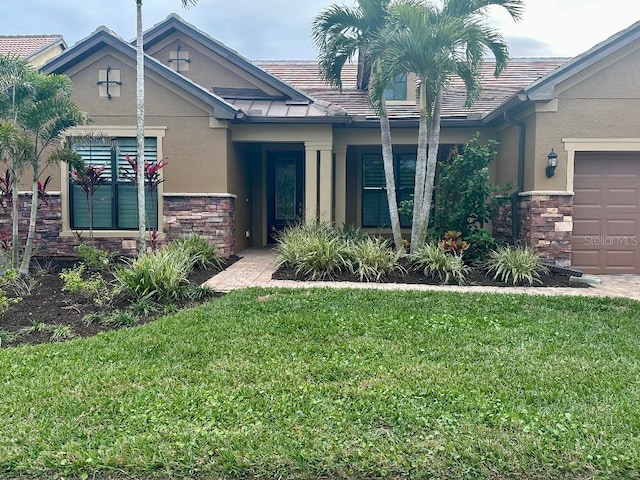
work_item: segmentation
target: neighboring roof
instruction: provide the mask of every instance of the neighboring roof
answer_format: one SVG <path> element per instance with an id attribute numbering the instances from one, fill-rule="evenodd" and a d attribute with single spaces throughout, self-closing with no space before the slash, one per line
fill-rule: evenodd
<path id="1" fill-rule="evenodd" d="M 63 50 L 66 49 L 66 44 L 63 39 L 62 35 L 54 34 L 50 35 L 0 35 L 0 55 L 13 54 L 23 58 L 28 59 L 43 51 L 53 47 L 60 46 Z"/>
<path id="2" fill-rule="evenodd" d="M 560 58 L 526 58 L 511 60 L 503 73 L 497 79 L 493 75 L 496 62 L 488 61 L 483 64 L 481 71 L 483 90 L 481 96 L 470 109 L 465 107 L 466 92 L 462 81 L 458 77 L 454 79 L 444 95 L 442 112 L 444 118 L 459 118 L 479 120 L 497 108 L 528 85 L 557 68 L 569 59 Z M 307 92 L 315 98 L 344 108 L 349 115 L 364 119 L 376 117 L 375 113 L 370 107 L 367 92 L 356 89 L 357 64 L 347 64 L 343 70 L 342 77 L 343 86 L 342 91 L 331 87 L 321 79 L 317 61 L 258 61 L 257 65 L 296 87 Z M 390 104 L 387 109 L 390 119 L 416 119 L 419 113 L 417 106 Z"/>
<path id="3" fill-rule="evenodd" d="M 313 99 L 282 80 L 261 69 L 240 54 L 189 23 L 176 14 L 171 14 L 164 20 L 155 25 L 144 33 L 144 45 L 146 49 L 176 32 L 180 33 L 203 45 L 215 53 L 249 74 L 270 86 L 292 100 L 297 101 L 306 101 L 312 103 Z M 132 44 L 136 45 L 136 40 L 132 40 Z"/>
<path id="4" fill-rule="evenodd" d="M 62 73 L 74 65 L 89 57 L 106 46 L 111 47 L 128 57 L 135 62 L 137 49 L 106 27 L 102 26 L 85 38 L 43 66 L 41 70 L 46 73 Z M 207 104 L 213 107 L 216 118 L 223 119 L 233 119 L 244 116 L 239 109 L 228 103 L 223 99 L 167 67 L 157 60 L 145 54 L 145 67 L 188 92 Z"/>

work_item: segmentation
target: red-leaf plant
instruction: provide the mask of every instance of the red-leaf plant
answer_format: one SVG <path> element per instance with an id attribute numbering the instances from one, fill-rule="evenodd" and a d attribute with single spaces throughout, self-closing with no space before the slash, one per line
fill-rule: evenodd
<path id="1" fill-rule="evenodd" d="M 48 197 L 46 190 L 48 186 L 52 179 L 51 175 L 50 175 L 42 182 L 38 181 L 37 188 L 38 186 L 38 196 L 39 200 L 43 202 L 45 205 L 49 206 Z"/>
<path id="2" fill-rule="evenodd" d="M 149 192 L 153 193 L 158 185 L 165 180 L 160 178 L 160 171 L 169 163 L 165 161 L 154 163 L 145 161 L 144 166 L 144 178 L 145 186 Z M 137 157 L 132 157 L 128 154 L 125 154 L 125 157 L 132 169 L 133 173 L 127 173 L 126 176 L 128 180 L 137 185 L 137 179 L 136 175 L 137 169 Z"/>
<path id="3" fill-rule="evenodd" d="M 11 203 L 12 199 L 12 174 L 10 169 L 6 169 L 4 177 L 0 177 L 0 201 L 3 207 L 5 207 Z"/>
<path id="4" fill-rule="evenodd" d="M 102 176 L 107 167 L 103 166 L 88 165 L 72 169 L 71 174 L 71 180 L 83 190 L 87 201 L 89 221 L 89 235 L 92 240 L 93 237 L 93 218 L 94 196 L 99 187 L 105 183 L 107 179 Z"/>

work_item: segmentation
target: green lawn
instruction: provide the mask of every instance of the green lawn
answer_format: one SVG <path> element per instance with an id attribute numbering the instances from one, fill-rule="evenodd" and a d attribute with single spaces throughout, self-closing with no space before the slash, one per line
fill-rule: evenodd
<path id="1" fill-rule="evenodd" d="M 640 476 L 640 303 L 626 300 L 353 290 L 248 290 L 230 294 L 207 305 L 137 328 L 68 343 L 0 350 L 0 477 L 40 477 L 101 475 L 206 478 L 371 478 L 407 476 L 413 478 L 622 478 Z"/>

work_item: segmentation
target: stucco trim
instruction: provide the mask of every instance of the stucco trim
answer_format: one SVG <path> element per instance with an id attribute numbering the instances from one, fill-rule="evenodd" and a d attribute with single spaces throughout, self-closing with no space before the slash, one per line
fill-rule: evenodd
<path id="1" fill-rule="evenodd" d="M 574 196 L 574 191 L 526 191 L 518 194 L 519 197 L 542 196 Z"/>
<path id="2" fill-rule="evenodd" d="M 176 193 L 172 192 L 170 193 L 162 193 L 162 198 L 171 197 L 197 197 L 220 198 L 233 198 L 233 199 L 237 198 L 237 195 L 228 193 Z"/>
<path id="3" fill-rule="evenodd" d="M 104 136 L 121 137 L 136 137 L 137 126 L 122 126 L 100 125 L 95 126 L 90 126 L 74 127 L 65 131 L 65 136 L 94 136 L 97 134 L 104 134 Z M 165 137 L 167 126 L 145 126 L 145 136 L 161 138 Z"/>
<path id="4" fill-rule="evenodd" d="M 561 139 L 568 154 L 567 159 L 567 191 L 573 191 L 574 187 L 575 157 L 576 152 L 602 151 L 605 152 L 619 152 L 640 151 L 640 138 L 573 138 L 570 137 Z"/>

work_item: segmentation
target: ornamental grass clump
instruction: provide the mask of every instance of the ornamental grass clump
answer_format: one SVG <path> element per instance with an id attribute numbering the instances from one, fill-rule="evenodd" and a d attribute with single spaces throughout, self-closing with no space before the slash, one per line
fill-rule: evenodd
<path id="1" fill-rule="evenodd" d="M 172 242 L 167 245 L 166 249 L 180 249 L 184 250 L 187 256 L 192 259 L 194 269 L 204 270 L 209 267 L 214 267 L 222 270 L 225 261 L 218 255 L 216 246 L 210 243 L 204 238 L 198 235 L 188 235 Z"/>
<path id="2" fill-rule="evenodd" d="M 451 279 L 460 285 L 464 284 L 467 275 L 470 269 L 463 261 L 463 257 L 461 253 L 448 253 L 437 244 L 431 243 L 427 243 L 414 252 L 409 257 L 410 261 L 417 270 L 422 270 L 426 277 L 438 278 L 442 282 L 447 284 Z"/>
<path id="3" fill-rule="evenodd" d="M 349 244 L 335 231 L 331 225 L 324 223 L 310 223 L 289 227 L 278 236 L 276 249 L 278 256 L 276 261 L 278 266 L 288 266 L 293 268 L 297 274 L 313 280 L 330 278 L 343 271 L 351 271 L 352 265 L 352 252 Z"/>
<path id="4" fill-rule="evenodd" d="M 115 270 L 114 276 L 122 291 L 132 297 L 134 301 L 144 298 L 165 303 L 180 299 L 185 297 L 188 283 L 187 276 L 193 268 L 194 260 L 188 254 L 187 250 L 183 248 L 166 248 L 153 253 L 140 257 Z"/>
<path id="5" fill-rule="evenodd" d="M 487 268 L 489 273 L 494 273 L 494 279 L 498 279 L 506 284 L 512 282 L 514 285 L 527 283 L 532 286 L 534 282 L 542 284 L 541 276 L 548 273 L 548 269 L 543 265 L 542 260 L 539 256 L 529 249 L 522 247 L 508 247 L 499 247 L 497 250 L 490 252 Z"/>
<path id="6" fill-rule="evenodd" d="M 379 281 L 383 278 L 394 273 L 406 274 L 406 269 L 400 263 L 400 259 L 403 255 L 390 248 L 390 242 L 379 238 L 366 237 L 352 244 L 353 266 L 354 271 L 359 277 L 361 281 Z"/>

